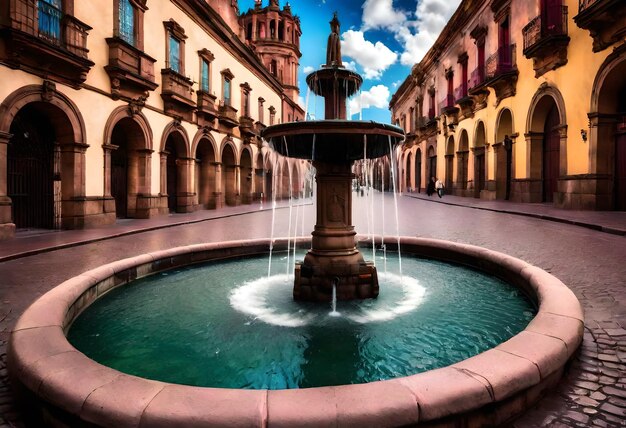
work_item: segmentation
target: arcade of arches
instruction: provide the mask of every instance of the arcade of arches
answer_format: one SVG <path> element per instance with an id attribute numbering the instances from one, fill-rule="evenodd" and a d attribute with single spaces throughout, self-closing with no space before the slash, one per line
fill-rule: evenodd
<path id="1" fill-rule="evenodd" d="M 570 144 L 580 144 L 580 141 L 568 141 L 567 103 L 560 91 L 554 86 L 542 84 L 532 98 L 525 118 L 515 118 L 510 108 L 501 106 L 492 124 L 481 119 L 460 121 L 457 129 L 445 130 L 444 160 L 438 164 L 436 144 L 432 138 L 405 146 L 398 159 L 401 171 L 400 183 L 403 191 L 425 191 L 427 180 L 433 176 L 441 178 L 446 187 L 446 192 L 460 196 L 521 202 L 545 202 L 561 208 L 607 210 L 626 210 L 626 78 L 626 47 L 622 46 L 609 55 L 595 77 L 588 116 L 590 128 L 575 132 L 588 146 L 588 172 L 581 174 L 570 174 L 568 167 L 568 148 Z M 526 157 L 524 162 L 516 162 L 516 156 Z M 437 175 L 437 165 L 444 170 Z M 516 165 L 526 166 L 516 169 Z"/>
<path id="2" fill-rule="evenodd" d="M 309 164 L 303 161 L 287 159 L 259 145 L 243 145 L 228 137 L 218 144 L 211 133 L 201 129 L 193 140 L 189 140 L 186 129 L 174 121 L 163 130 L 160 146 L 153 147 L 157 140 L 147 119 L 141 112 L 132 112 L 126 107 L 120 107 L 112 112 L 106 124 L 102 141 L 85 141 L 85 125 L 81 114 L 68 97 L 39 85 L 32 85 L 12 93 L 0 106 L 0 239 L 12 236 L 16 229 L 33 229 L 79 228 L 114 223 L 116 218 L 148 218 L 173 212 L 189 212 L 200 209 L 214 209 L 229 205 L 248 204 L 273 197 L 301 197 Z M 86 175 L 95 173 L 87 170 L 86 158 L 101 157 L 104 170 L 102 193 L 94 195 L 86 193 Z M 154 165 L 158 168 L 159 183 L 152 182 Z"/>

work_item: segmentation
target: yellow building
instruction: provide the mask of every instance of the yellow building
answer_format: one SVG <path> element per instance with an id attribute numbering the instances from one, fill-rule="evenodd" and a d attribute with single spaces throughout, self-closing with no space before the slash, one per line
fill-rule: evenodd
<path id="1" fill-rule="evenodd" d="M 626 1 L 616 0 L 463 0 L 439 37 L 420 63 L 416 64 L 390 102 L 393 121 L 403 127 L 409 136 L 398 155 L 401 188 L 405 191 L 423 190 L 431 176 L 441 178 L 450 194 L 487 199 L 507 199 L 520 202 L 552 202 L 555 206 L 569 209 L 626 210 Z"/>
<path id="2" fill-rule="evenodd" d="M 281 197 L 300 190 L 307 163 L 281 159 L 260 144 L 259 131 L 266 125 L 304 116 L 292 87 L 287 90 L 279 78 L 268 69 L 246 41 L 236 1 L 226 0 L 81 0 L 0 0 L 0 238 L 13 236 L 15 228 L 77 228 L 112 223 L 119 217 L 147 218 L 173 211 L 182 212 L 246 203 L 278 193 Z M 299 22 L 292 18 L 293 28 L 299 36 Z"/>

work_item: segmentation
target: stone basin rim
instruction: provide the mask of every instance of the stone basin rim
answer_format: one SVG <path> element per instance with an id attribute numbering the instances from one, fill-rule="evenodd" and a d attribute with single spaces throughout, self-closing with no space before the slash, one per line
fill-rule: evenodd
<path id="1" fill-rule="evenodd" d="M 290 390 L 240 390 L 184 386 L 145 379 L 122 373 L 93 361 L 72 347 L 64 333 L 78 314 L 101 295 L 131 280 L 164 270 L 199 262 L 266 253 L 270 244 L 268 239 L 199 244 L 163 250 L 121 260 L 87 271 L 60 284 L 38 299 L 23 313 L 11 334 L 7 355 L 9 372 L 13 385 L 36 411 L 65 423 L 85 422 L 99 426 L 204 426 L 241 424 L 248 426 L 289 426 L 306 421 L 314 425 L 348 425 L 401 426 L 429 423 L 443 419 L 450 424 L 461 421 L 484 421 L 495 424 L 504 422 L 533 404 L 545 389 L 555 385 L 561 377 L 564 367 L 582 340 L 584 318 L 581 306 L 572 292 L 554 276 L 517 258 L 476 246 L 432 239 L 401 237 L 402 252 L 472 266 L 500 277 L 525 291 L 538 303 L 537 315 L 522 332 L 494 348 L 450 366 L 401 378 L 363 384 Z M 286 247 L 286 239 L 275 240 L 274 248 Z M 387 248 L 394 249 L 394 239 L 386 238 Z M 306 243 L 311 238 L 300 238 L 299 242 Z"/>

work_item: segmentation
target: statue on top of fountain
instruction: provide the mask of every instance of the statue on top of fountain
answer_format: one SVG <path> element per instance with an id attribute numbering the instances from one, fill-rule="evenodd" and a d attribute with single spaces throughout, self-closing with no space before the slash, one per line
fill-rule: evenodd
<path id="1" fill-rule="evenodd" d="M 328 38 L 327 49 L 327 54 L 326 67 L 343 67 L 341 58 L 340 31 L 340 23 L 337 16 L 337 12 L 334 12 L 333 18 L 330 22 L 331 29 L 331 33 Z"/>

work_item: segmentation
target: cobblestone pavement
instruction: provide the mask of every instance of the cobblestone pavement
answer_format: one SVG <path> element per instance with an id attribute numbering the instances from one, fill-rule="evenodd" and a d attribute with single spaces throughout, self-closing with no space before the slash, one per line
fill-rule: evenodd
<path id="1" fill-rule="evenodd" d="M 626 237 L 570 224 L 482 209 L 475 209 L 407 197 L 398 197 L 400 227 L 396 227 L 392 196 L 374 193 L 374 204 L 367 203 L 369 197 L 355 197 L 353 202 L 354 224 L 360 234 L 370 233 L 368 224 L 375 224 L 374 233 L 428 237 L 473 244 L 510 254 L 542 268 L 558 277 L 574 291 L 585 309 L 586 327 L 583 345 L 575 358 L 567 375 L 557 388 L 512 425 L 518 428 L 535 427 L 626 427 Z M 272 213 L 251 206 L 251 212 L 108 239 L 2 262 L 0 268 L 0 427 L 21 426 L 8 386 L 5 363 L 7 337 L 16 320 L 31 302 L 55 285 L 84 271 L 115 260 L 165 248 L 196 243 L 266 237 L 270 236 Z M 293 219 L 298 212 L 305 235 L 313 227 L 315 206 L 291 209 Z M 289 209 L 276 210 L 275 236 L 287 236 Z M 626 228 L 618 215 L 610 218 L 612 229 Z"/>

